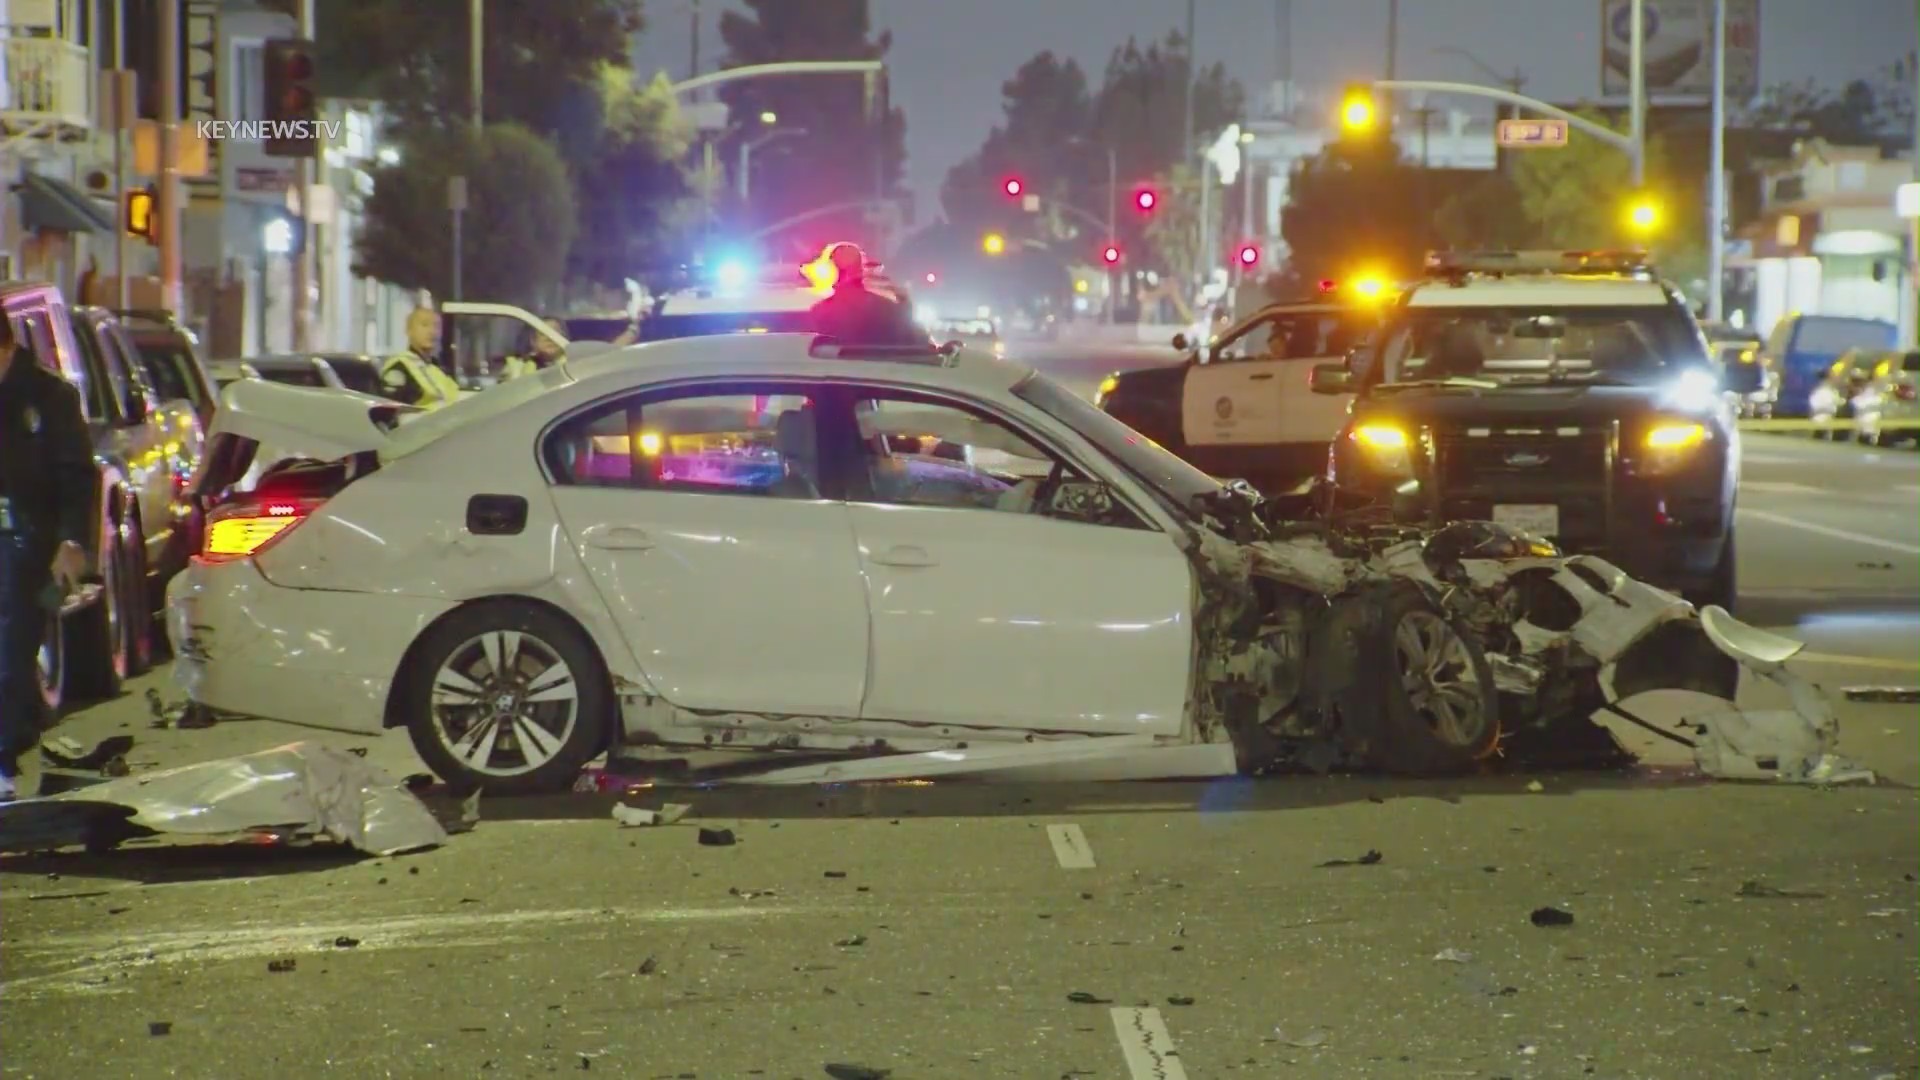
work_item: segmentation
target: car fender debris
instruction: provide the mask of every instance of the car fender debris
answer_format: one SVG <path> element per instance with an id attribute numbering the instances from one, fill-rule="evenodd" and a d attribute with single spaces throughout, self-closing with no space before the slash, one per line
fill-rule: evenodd
<path id="1" fill-rule="evenodd" d="M 1317 864 L 1317 868 L 1332 868 L 1366 866 L 1377 865 L 1383 861 L 1383 856 L 1380 851 L 1370 849 L 1361 856 L 1351 859 L 1335 859 Z"/>
<path id="2" fill-rule="evenodd" d="M 892 1071 L 851 1064 L 827 1063 L 824 1067 L 826 1074 L 834 1080 L 888 1080 L 892 1075 Z"/>
<path id="3" fill-rule="evenodd" d="M 711 829 L 702 827 L 698 830 L 697 841 L 700 846 L 711 846 L 718 847 L 733 846 L 736 842 L 735 834 L 729 829 Z"/>
<path id="4" fill-rule="evenodd" d="M 268 973 L 286 973 L 296 971 L 298 961 L 294 958 L 288 957 L 269 961 L 267 967 Z"/>
<path id="5" fill-rule="evenodd" d="M 1086 991 L 1074 991 L 1067 994 L 1067 999 L 1070 1003 L 1092 1005 L 1108 1005 L 1113 1003 L 1111 999 L 1103 998 Z"/>
<path id="6" fill-rule="evenodd" d="M 120 840 L 155 834 L 215 836 L 268 830 L 289 837 L 324 836 L 372 855 L 392 855 L 440 846 L 448 834 L 426 805 L 382 770 L 353 755 L 316 743 L 302 742 L 243 756 L 219 759 L 100 783 L 46 798 L 25 800 L 0 807 L 0 850 L 79 844 L 108 848 Z"/>
<path id="7" fill-rule="evenodd" d="M 616 804 L 612 810 L 612 817 L 621 827 L 646 827 L 670 825 L 676 823 L 686 816 L 691 809 L 690 804 L 676 804 L 668 803 L 658 810 L 631 807 L 624 804 Z"/>

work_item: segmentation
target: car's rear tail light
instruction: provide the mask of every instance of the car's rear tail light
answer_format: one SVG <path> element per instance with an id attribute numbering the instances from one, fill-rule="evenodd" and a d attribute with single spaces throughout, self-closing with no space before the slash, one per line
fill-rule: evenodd
<path id="1" fill-rule="evenodd" d="M 297 499 L 246 499 L 218 507 L 208 517 L 201 556 L 204 562 L 221 562 L 247 558 L 257 555 L 308 517 L 324 501 Z"/>

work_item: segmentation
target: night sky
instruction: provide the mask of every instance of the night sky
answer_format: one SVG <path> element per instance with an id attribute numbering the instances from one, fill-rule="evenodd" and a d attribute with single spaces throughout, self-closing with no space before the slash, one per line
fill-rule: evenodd
<path id="1" fill-rule="evenodd" d="M 1154 39 L 1185 21 L 1185 0 L 872 0 L 876 24 L 894 30 L 895 44 L 889 56 L 893 98 L 908 116 L 908 178 L 919 196 L 921 220 L 928 220 L 945 170 L 975 149 L 1001 114 L 999 87 L 1027 57 L 1045 48 L 1080 61 L 1096 87 L 1109 53 L 1131 34 Z M 1439 47 L 1465 48 L 1504 73 L 1517 68 L 1527 76 L 1526 93 L 1560 102 L 1598 95 L 1599 0 L 1401 0 L 1399 77 L 1487 82 L 1466 59 L 1432 52 Z M 1830 85 L 1871 72 L 1916 48 L 1916 0 L 1762 0 L 1761 78 L 1764 83 L 1810 79 Z M 1293 0 L 1293 79 L 1304 86 L 1326 86 L 1383 74 L 1388 0 Z M 1200 0 L 1197 39 L 1201 62 L 1223 62 L 1256 101 L 1278 71 L 1274 0 Z M 652 28 L 639 45 L 639 65 L 684 77 L 689 61 L 689 20 L 683 0 L 650 0 Z M 715 0 L 707 0 L 702 58 L 709 71 L 720 56 Z"/>

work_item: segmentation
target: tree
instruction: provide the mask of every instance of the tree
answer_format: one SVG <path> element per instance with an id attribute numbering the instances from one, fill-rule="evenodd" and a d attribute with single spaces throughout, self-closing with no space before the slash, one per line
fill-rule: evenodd
<path id="1" fill-rule="evenodd" d="M 446 198 L 449 177 L 467 176 L 468 204 L 462 261 L 462 299 L 538 306 L 562 279 L 577 225 L 575 203 L 566 167 L 549 143 L 520 125 L 490 125 L 478 133 L 467 127 L 412 132 L 401 145 L 401 161 L 373 171 L 374 189 L 363 205 L 363 227 L 357 239 L 356 273 L 407 288 L 426 289 L 441 297 L 451 295 L 451 241 Z"/>
<path id="2" fill-rule="evenodd" d="M 1344 278 L 1363 270 L 1392 275 L 1411 273 L 1422 264 L 1428 223 L 1421 208 L 1419 171 L 1400 156 L 1397 146 L 1386 140 L 1358 143 L 1341 140 L 1296 164 L 1289 177 L 1289 202 L 1282 208 L 1281 230 L 1288 249 L 1288 263 L 1283 279 L 1291 290 L 1304 291 L 1310 283 L 1327 278 Z"/>
<path id="3" fill-rule="evenodd" d="M 1893 63 L 1867 79 L 1853 80 L 1836 92 L 1808 82 L 1774 84 L 1764 90 L 1759 100 L 1740 117 L 1742 126 L 1796 132 L 1837 145 L 1862 145 L 1878 143 L 1909 144 L 1914 136 L 1914 87 L 1915 55 L 1910 53 L 1906 59 Z"/>
<path id="4" fill-rule="evenodd" d="M 471 122 L 470 31 L 465 5 L 377 0 L 327 0 L 316 20 L 316 61 L 322 89 L 330 96 L 378 100 L 400 127 L 444 126 Z M 581 121 L 605 64 L 626 65 L 632 36 L 642 30 L 641 0 L 541 0 L 537 3 L 486 4 L 482 112 L 488 122 L 516 122 L 549 137 Z M 277 8 L 291 13 L 294 0 L 270 0 Z"/>
<path id="5" fill-rule="evenodd" d="M 1503 172 L 1494 172 L 1456 192 L 1441 202 L 1434 216 L 1435 236 L 1442 246 L 1457 250 L 1515 250 L 1538 246 L 1537 230 L 1525 215 L 1516 211 L 1521 196 L 1511 177 Z"/>
<path id="6" fill-rule="evenodd" d="M 1132 38 L 1115 50 L 1110 58 L 1095 105 L 1095 138 L 1101 143 L 1119 150 L 1121 170 L 1124 176 L 1149 177 L 1193 159 L 1199 148 L 1181 146 L 1186 128 L 1189 51 L 1182 35 L 1173 31 L 1162 41 L 1143 48 Z M 1200 143 L 1209 142 L 1218 132 L 1245 115 L 1244 91 L 1217 63 L 1194 73 L 1194 139 Z"/>
<path id="7" fill-rule="evenodd" d="M 1061 200 L 1074 199 L 1086 173 L 1087 158 L 1098 151 L 1091 143 L 1092 100 L 1086 76 L 1075 61 L 1060 59 L 1048 50 L 1030 58 L 1002 87 L 1003 122 L 990 131 L 980 150 L 951 169 L 941 191 L 941 203 L 950 219 L 978 224 L 1006 219 L 1010 208 L 1001 185 L 1007 176 L 1018 175 L 1032 192 Z"/>
<path id="8" fill-rule="evenodd" d="M 1575 128 L 1566 147 L 1528 152 L 1518 157 L 1513 179 L 1520 196 L 1520 208 L 1538 229 L 1539 239 L 1545 246 L 1569 250 L 1615 247 L 1637 240 L 1625 233 L 1624 218 L 1629 201 L 1635 196 L 1629 154 Z M 1691 195 L 1678 197 L 1662 175 L 1667 156 L 1658 138 L 1647 143 L 1646 171 L 1649 190 L 1660 194 L 1669 223 L 1690 215 L 1678 211 L 1698 201 Z M 1624 134 L 1626 127 L 1593 110 L 1580 110 L 1580 117 Z"/>
<path id="9" fill-rule="evenodd" d="M 686 176 L 679 164 L 688 149 L 689 134 L 665 75 L 642 87 L 634 87 L 628 69 L 606 64 L 600 75 L 596 105 L 598 115 L 591 142 L 565 154 L 574 163 L 579 225 L 567 268 L 572 278 L 610 288 L 678 263 L 691 200 Z"/>
<path id="10" fill-rule="evenodd" d="M 857 75 L 807 75 L 753 79 L 723 86 L 719 91 L 735 118 L 775 114 L 781 125 L 805 130 L 807 137 L 781 143 L 782 154 L 761 156 L 760 165 L 777 176 L 756 183 L 755 216 L 769 222 L 839 202 L 898 196 L 904 161 L 905 116 L 886 102 L 883 80 L 868 81 Z M 872 35 L 868 0 L 744 0 L 745 14 L 729 11 L 721 16 L 720 35 L 728 50 L 724 65 L 732 67 L 788 61 L 837 61 L 882 59 L 890 46 L 889 34 Z M 860 213 L 815 218 L 807 232 L 836 239 L 858 236 L 874 238 Z M 753 137 L 748 131 L 734 138 Z"/>
<path id="11" fill-rule="evenodd" d="M 1143 238 L 1152 247 L 1159 267 L 1170 276 L 1186 282 L 1200 271 L 1199 226 L 1200 180 L 1194 169 L 1183 164 L 1174 166 L 1158 179 L 1155 186 L 1161 195 L 1160 205 L 1145 227 Z"/>

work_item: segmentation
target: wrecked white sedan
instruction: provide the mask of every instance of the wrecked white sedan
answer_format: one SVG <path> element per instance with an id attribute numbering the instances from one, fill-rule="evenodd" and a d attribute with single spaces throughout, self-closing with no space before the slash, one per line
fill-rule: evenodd
<path id="1" fill-rule="evenodd" d="M 762 782 L 982 773 L 1097 777 L 1206 776 L 1298 765 L 1444 774 L 1474 768 L 1511 734 L 1587 727 L 1595 710 L 1641 689 L 1675 685 L 1730 696 L 1740 654 L 1789 647 L 1725 619 L 1712 637 L 1692 607 L 1591 559 L 1560 560 L 1550 547 L 1489 525 L 1457 526 L 1435 534 L 1276 522 L 1274 508 L 1205 476 L 1041 374 L 970 351 L 853 350 L 805 335 L 747 335 L 656 343 L 578 359 L 422 416 L 364 398 L 262 383 L 236 384 L 217 417 L 200 493 L 210 505 L 205 551 L 169 590 L 169 628 L 188 695 L 209 709 L 358 732 L 405 726 L 426 763 L 447 781 L 512 792 L 565 789 L 596 754 L 636 746 L 808 752 L 827 761 L 761 774 Z M 1830 741 L 1828 720 L 1789 717 L 1738 746 L 1699 750 L 1776 772 L 1811 775 Z M 315 456 L 270 468 L 253 491 L 232 491 L 261 445 L 306 447 Z"/>

